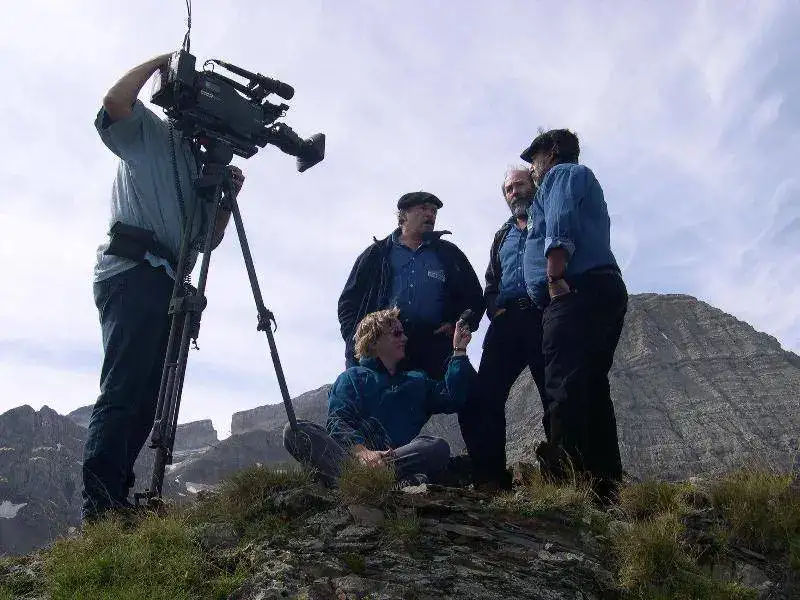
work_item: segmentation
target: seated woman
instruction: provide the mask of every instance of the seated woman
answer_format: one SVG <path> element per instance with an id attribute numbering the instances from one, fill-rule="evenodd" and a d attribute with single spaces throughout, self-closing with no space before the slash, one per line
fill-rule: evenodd
<path id="1" fill-rule="evenodd" d="M 398 480 L 434 481 L 447 469 L 450 453 L 449 445 L 444 439 L 420 434 L 422 428 L 433 414 L 457 412 L 464 404 L 476 374 L 466 354 L 466 348 L 472 336 L 468 324 L 458 322 L 453 337 L 453 352 L 443 381 L 432 380 L 421 371 L 399 371 L 397 366 L 405 355 L 406 337 L 398 317 L 399 311 L 395 308 L 370 313 L 358 324 L 355 335 L 355 351 L 360 364 L 345 371 L 336 380 L 329 393 L 327 429 L 311 421 L 297 420 L 297 431 L 292 431 L 288 423 L 284 429 L 284 446 L 295 459 L 316 469 L 321 480 L 328 485 L 335 485 L 342 463 L 349 455 L 366 465 L 376 467 L 394 465 Z"/>

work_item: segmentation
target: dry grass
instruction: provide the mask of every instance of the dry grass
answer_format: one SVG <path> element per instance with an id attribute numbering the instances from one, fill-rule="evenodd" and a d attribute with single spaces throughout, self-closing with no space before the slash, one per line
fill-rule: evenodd
<path id="1" fill-rule="evenodd" d="M 532 474 L 523 488 L 512 494 L 506 494 L 496 497 L 491 504 L 496 509 L 513 511 L 530 516 L 534 516 L 555 511 L 560 511 L 576 516 L 585 514 L 592 505 L 593 501 L 593 493 L 589 484 L 576 478 L 566 484 L 555 484 L 544 480 L 538 472 Z"/>
<path id="2" fill-rule="evenodd" d="M 687 510 L 692 490 L 690 485 L 683 483 L 679 484 L 649 480 L 623 487 L 620 493 L 619 506 L 628 518 L 634 520 L 639 520 L 653 517 L 657 515 L 669 512 L 682 513 Z"/>
<path id="3" fill-rule="evenodd" d="M 698 566 L 695 557 L 683 542 L 684 526 L 675 512 L 665 512 L 654 517 L 637 522 L 627 529 L 621 529 L 613 539 L 614 552 L 619 565 L 618 580 L 621 586 L 638 598 L 650 600 L 704 600 L 755 600 L 757 593 L 753 590 L 728 582 L 717 581 L 704 574 Z"/>
<path id="4" fill-rule="evenodd" d="M 339 480 L 339 491 L 342 501 L 346 504 L 360 504 L 379 507 L 385 504 L 395 486 L 395 471 L 393 467 L 373 467 L 365 466 L 353 458 L 343 463 Z"/>
<path id="5" fill-rule="evenodd" d="M 759 552 L 793 552 L 794 561 L 797 562 L 797 549 L 800 544 L 800 494 L 790 491 L 791 476 L 748 470 L 728 475 L 710 485 L 710 491 L 714 507 L 725 521 L 730 543 L 741 545 Z"/>

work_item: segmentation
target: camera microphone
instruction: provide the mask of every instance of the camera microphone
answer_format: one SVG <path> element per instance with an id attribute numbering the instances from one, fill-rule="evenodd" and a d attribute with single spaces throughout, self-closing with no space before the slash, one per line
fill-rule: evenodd
<path id="1" fill-rule="evenodd" d="M 292 99 L 294 92 L 294 88 L 290 85 L 275 79 L 256 73 L 247 70 L 219 59 L 213 59 L 214 62 L 234 73 L 248 79 L 252 82 L 256 82 L 256 86 L 251 86 L 251 89 L 259 88 L 265 95 L 273 93 L 286 100 Z"/>

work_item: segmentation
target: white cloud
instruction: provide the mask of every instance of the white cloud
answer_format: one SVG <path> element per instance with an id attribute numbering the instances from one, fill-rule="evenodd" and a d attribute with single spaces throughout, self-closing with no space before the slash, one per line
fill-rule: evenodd
<path id="1" fill-rule="evenodd" d="M 800 251 L 794 159 L 800 152 L 790 65 L 798 8 L 776 1 L 745 5 L 684 2 L 674 6 L 569 3 L 547 6 L 535 3 L 381 4 L 353 1 L 334 5 L 311 1 L 286 4 L 237 3 L 234 8 L 194 2 L 192 49 L 201 61 L 214 56 L 289 82 L 297 91 L 286 119 L 302 136 L 323 130 L 328 136 L 326 161 L 303 174 L 295 173 L 294 160 L 271 148 L 240 164 L 248 177 L 240 203 L 265 301 L 280 322 L 276 337 L 291 393 L 296 394 L 331 381 L 343 365 L 335 302 L 356 255 L 376 236 L 385 236 L 394 226 L 394 202 L 405 191 L 426 188 L 444 199 L 438 225 L 451 230 L 482 278 L 492 234 L 507 213 L 497 189 L 504 170 L 541 126 L 570 126 L 581 134 L 584 161 L 599 174 L 614 221 L 614 245 L 631 291 L 674 291 L 694 294 L 778 337 L 785 347 L 800 351 Z M 183 34 L 183 2 L 33 2 L 11 4 L 0 27 L 0 45 L 8 84 L 0 101 L 5 136 L 0 161 L 0 258 L 5 268 L 0 307 L 0 342 L 30 349 L 22 354 L 1 353 L 2 406 L 48 404 L 62 413 L 95 400 L 101 358 L 99 329 L 90 283 L 94 252 L 107 227 L 108 198 L 115 162 L 91 127 L 103 93 L 124 71 L 154 55 L 177 46 Z M 199 354 L 192 351 L 181 421 L 212 416 L 219 431 L 227 430 L 231 412 L 280 399 L 264 334 L 255 331 L 255 308 L 232 226 L 223 245 L 213 255 Z M 470 355 L 479 358 L 480 332 Z"/>

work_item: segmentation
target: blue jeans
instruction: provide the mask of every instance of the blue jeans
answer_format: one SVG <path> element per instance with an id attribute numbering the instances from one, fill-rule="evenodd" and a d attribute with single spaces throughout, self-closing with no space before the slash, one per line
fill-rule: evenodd
<path id="1" fill-rule="evenodd" d="M 341 465 L 348 455 L 347 450 L 338 444 L 328 433 L 324 426 L 305 420 L 297 420 L 298 429 L 297 433 L 293 432 L 288 423 L 284 426 L 283 435 L 284 447 L 298 462 L 312 466 L 317 470 L 319 478 L 329 487 L 334 485 L 341 472 Z M 450 447 L 444 439 L 426 435 L 419 435 L 406 444 L 394 449 L 394 463 L 397 478 L 401 479 L 416 474 L 425 474 L 434 482 L 447 470 L 450 456 Z"/>
<path id="2" fill-rule="evenodd" d="M 154 268 L 148 264 L 140 265 L 94 284 L 94 296 L 100 319 L 104 356 L 100 379 L 100 394 L 92 411 L 84 453 L 82 519 L 93 518 L 110 509 L 126 506 L 128 494 L 134 482 L 133 465 L 152 428 L 168 338 L 170 321 L 168 310 L 174 282 L 162 268 Z"/>

